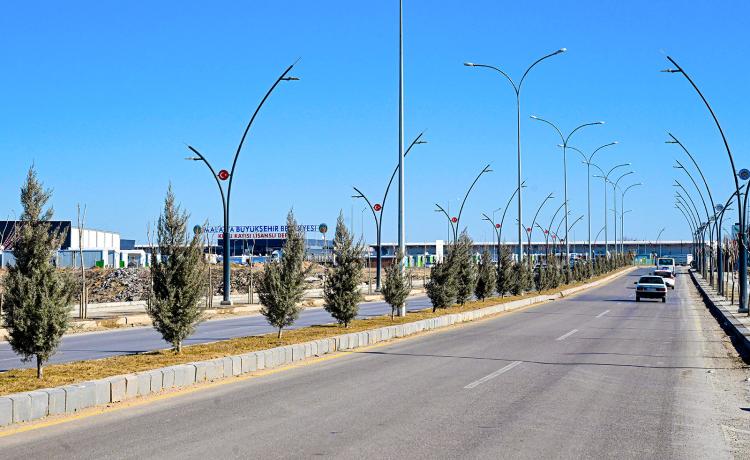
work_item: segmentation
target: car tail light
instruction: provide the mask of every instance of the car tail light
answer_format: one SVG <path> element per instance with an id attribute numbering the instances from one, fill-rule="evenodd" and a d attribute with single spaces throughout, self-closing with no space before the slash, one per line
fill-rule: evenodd
<path id="1" fill-rule="evenodd" d="M 663 288 L 659 287 L 658 290 L 661 291 L 666 291 L 666 287 Z"/>
<path id="2" fill-rule="evenodd" d="M 637 291 L 645 291 L 645 288 L 640 286 L 638 286 L 637 289 Z"/>

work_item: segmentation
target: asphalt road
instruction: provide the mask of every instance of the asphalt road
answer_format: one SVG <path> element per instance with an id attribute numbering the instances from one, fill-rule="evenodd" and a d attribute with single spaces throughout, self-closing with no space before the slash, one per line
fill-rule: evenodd
<path id="1" fill-rule="evenodd" d="M 702 343 L 699 323 L 688 297 L 689 274 L 681 273 L 667 303 L 648 301 L 634 303 L 634 280 L 649 269 L 642 269 L 607 284 L 578 295 L 490 319 L 389 344 L 206 389 L 0 438 L 0 458 L 68 459 L 281 458 L 456 458 L 519 459 L 564 458 L 703 459 L 728 457 Z"/>
<path id="2" fill-rule="evenodd" d="M 76 361 L 98 359 L 114 356 L 152 351 L 172 347 L 151 327 L 119 329 L 109 331 L 65 335 L 57 354 L 52 357 L 49 364 L 72 362 Z M 252 315 L 207 321 L 199 325 L 197 332 L 184 342 L 183 346 L 226 340 L 232 338 L 276 332 L 276 328 L 270 327 L 262 314 Z M 321 307 L 306 309 L 297 322 L 290 329 L 331 323 L 336 321 Z M 35 367 L 35 361 L 24 363 L 11 349 L 7 342 L 1 342 L 0 347 L 0 372 L 11 369 Z M 360 305 L 360 318 L 390 314 L 392 308 L 384 302 L 365 302 Z M 408 298 L 407 311 L 421 310 L 432 306 L 430 300 L 424 295 Z"/>

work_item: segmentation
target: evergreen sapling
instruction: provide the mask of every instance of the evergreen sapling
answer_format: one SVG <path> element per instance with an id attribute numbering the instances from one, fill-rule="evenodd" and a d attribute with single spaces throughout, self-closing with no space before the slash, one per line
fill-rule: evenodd
<path id="1" fill-rule="evenodd" d="M 151 272 L 153 279 L 152 299 L 146 309 L 153 322 L 153 326 L 162 336 L 165 341 L 171 344 L 177 353 L 181 353 L 183 342 L 196 331 L 197 326 L 204 320 L 202 302 L 204 290 L 204 267 L 201 261 L 203 254 L 203 248 L 200 236 L 196 233 L 190 238 L 187 224 L 190 216 L 175 203 L 175 198 L 170 184 L 166 197 L 164 210 L 158 221 L 157 228 L 157 244 L 161 259 L 152 251 L 151 258 Z"/>
<path id="2" fill-rule="evenodd" d="M 43 363 L 49 360 L 59 346 L 61 337 L 68 330 L 70 307 L 77 285 L 71 276 L 57 270 L 51 263 L 60 244 L 65 238 L 65 232 L 51 231 L 50 221 L 54 212 L 52 205 L 45 212 L 44 208 L 51 197 L 52 190 L 43 190 L 43 184 L 36 179 L 36 173 L 32 166 L 29 170 L 26 182 L 21 189 L 21 202 L 23 209 L 20 219 L 20 227 L 16 228 L 18 239 L 13 247 L 14 265 L 7 264 L 7 274 L 2 280 L 4 300 L 2 314 L 9 344 L 14 352 L 22 356 L 22 361 L 27 362 L 35 358 L 37 366 L 37 378 L 43 378 Z"/>
<path id="3" fill-rule="evenodd" d="M 304 308 L 301 304 L 305 288 L 305 279 L 313 269 L 312 263 L 306 269 L 304 265 L 307 254 L 304 232 L 298 228 L 292 209 L 287 215 L 287 239 L 283 244 L 281 258 L 267 263 L 262 274 L 258 276 L 257 291 L 262 306 L 260 310 L 261 314 L 265 316 L 270 325 L 278 329 L 278 336 L 280 339 L 284 327 L 292 325 L 299 317 Z"/>
<path id="4" fill-rule="evenodd" d="M 343 213 L 341 211 L 336 228 L 333 251 L 337 265 L 328 272 L 323 289 L 324 308 L 338 323 L 348 327 L 352 320 L 356 318 L 359 312 L 359 304 L 363 299 L 363 295 L 359 288 L 360 281 L 363 275 L 364 263 L 363 253 L 364 249 L 362 240 L 354 246 L 354 237 L 349 232 L 345 224 Z"/>
<path id="5" fill-rule="evenodd" d="M 385 301 L 392 307 L 392 321 L 396 312 L 405 305 L 409 294 L 410 290 L 407 280 L 400 268 L 399 264 L 394 262 L 386 270 L 386 276 L 381 291 Z M 399 247 L 395 260 L 403 260 L 403 253 Z"/>

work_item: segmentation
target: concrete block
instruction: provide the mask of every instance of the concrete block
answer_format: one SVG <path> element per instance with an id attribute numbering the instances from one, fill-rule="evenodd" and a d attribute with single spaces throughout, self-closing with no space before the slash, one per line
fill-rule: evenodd
<path id="1" fill-rule="evenodd" d="M 302 345 L 296 344 L 291 347 L 292 355 L 292 361 L 298 361 L 304 359 L 305 355 L 305 349 L 304 345 Z"/>
<path id="2" fill-rule="evenodd" d="M 217 379 L 223 377 L 224 365 L 222 359 L 214 359 L 206 362 L 207 366 L 212 368 L 211 373 L 211 379 Z M 207 367 L 207 379 L 209 373 Z"/>
<path id="3" fill-rule="evenodd" d="M 293 362 L 294 360 L 294 356 L 293 351 L 294 347 L 292 346 L 285 346 L 284 349 L 284 356 L 283 363 L 287 364 Z"/>
<path id="4" fill-rule="evenodd" d="M 13 423 L 17 423 L 31 420 L 32 413 L 31 396 L 27 393 L 20 393 L 18 394 L 12 394 L 7 397 L 13 402 L 12 417 Z"/>
<path id="5" fill-rule="evenodd" d="M 110 396 L 111 402 L 118 402 L 122 401 L 126 399 L 127 383 L 125 377 L 115 377 L 110 379 Z"/>
<path id="6" fill-rule="evenodd" d="M 286 355 L 285 351 L 281 348 L 274 348 L 276 349 L 272 349 L 272 351 L 274 358 L 274 364 L 275 366 L 279 366 L 285 363 L 285 359 Z"/>
<path id="7" fill-rule="evenodd" d="M 13 402 L 10 398 L 6 397 L 0 397 L 0 426 L 5 426 L 13 423 Z"/>
<path id="8" fill-rule="evenodd" d="M 203 361 L 202 363 L 205 367 L 204 371 L 205 375 L 205 380 L 209 381 L 214 379 L 215 365 L 216 364 L 212 361 Z"/>
<path id="9" fill-rule="evenodd" d="M 183 385 L 188 386 L 193 385 L 196 381 L 196 366 L 193 364 L 185 364 L 184 367 L 184 378 Z"/>
<path id="10" fill-rule="evenodd" d="M 79 387 L 80 409 L 96 406 L 96 386 L 94 382 L 88 381 L 90 382 L 84 382 L 75 385 Z"/>
<path id="11" fill-rule="evenodd" d="M 110 385 L 109 381 L 105 379 L 101 379 L 92 382 L 95 388 L 95 405 L 103 405 L 107 404 L 111 402 L 111 398 Z"/>
<path id="12" fill-rule="evenodd" d="M 248 373 L 257 370 L 257 355 L 254 353 L 248 353 L 243 355 L 242 356 L 242 373 Z"/>
<path id="13" fill-rule="evenodd" d="M 37 420 L 47 416 L 48 414 L 48 394 L 43 391 L 32 391 L 27 393 L 31 398 L 31 420 Z"/>
<path id="14" fill-rule="evenodd" d="M 79 387 L 75 385 L 67 385 L 62 387 L 62 390 L 65 391 L 65 412 L 68 413 L 74 412 L 81 409 L 80 402 Z"/>
<path id="15" fill-rule="evenodd" d="M 185 365 L 176 365 L 172 367 L 174 374 L 174 387 L 180 387 L 185 386 Z"/>
<path id="16" fill-rule="evenodd" d="M 126 391 L 125 392 L 125 399 L 131 399 L 137 397 L 138 393 L 139 384 L 139 380 L 138 376 L 134 375 L 124 375 Z M 114 402 L 114 399 L 111 400 Z"/>
<path id="17" fill-rule="evenodd" d="M 231 375 L 235 375 L 233 376 L 240 375 L 242 372 L 242 358 L 239 356 L 232 356 L 231 358 L 232 366 L 231 371 Z"/>
<path id="18" fill-rule="evenodd" d="M 327 354 L 328 352 L 328 340 L 318 340 L 315 342 L 317 345 L 317 349 L 318 353 L 316 354 L 320 355 Z"/>
<path id="19" fill-rule="evenodd" d="M 42 390 L 48 394 L 48 415 L 55 415 L 62 414 L 66 412 L 65 407 L 65 391 L 59 387 Z"/>
<path id="20" fill-rule="evenodd" d="M 162 389 L 170 389 L 175 386 L 175 380 L 174 369 L 170 367 L 166 368 L 162 368 L 158 370 L 162 372 Z"/>
<path id="21" fill-rule="evenodd" d="M 348 336 L 339 336 L 338 339 L 337 350 L 344 350 L 349 349 L 349 340 Z"/>
<path id="22" fill-rule="evenodd" d="M 256 357 L 257 364 L 256 365 L 256 369 L 260 370 L 265 368 L 266 364 L 265 363 L 266 354 L 262 351 L 260 351 L 254 353 Z"/>
<path id="23" fill-rule="evenodd" d="M 321 354 L 318 348 L 319 346 L 319 342 L 317 341 L 315 341 L 310 343 L 311 349 L 311 356 L 317 356 Z"/>
<path id="24" fill-rule="evenodd" d="M 306 343 L 303 345 L 304 349 L 304 358 L 308 358 L 312 356 L 313 356 L 312 349 L 312 343 Z"/>
<path id="25" fill-rule="evenodd" d="M 328 341 L 328 353 L 332 353 L 338 350 L 336 341 L 332 338 L 329 338 Z"/>
<path id="26" fill-rule="evenodd" d="M 146 372 L 138 372 L 135 374 L 138 378 L 138 384 L 137 395 L 148 395 L 151 390 L 151 379 L 152 377 L 150 373 Z"/>
<path id="27" fill-rule="evenodd" d="M 232 376 L 233 374 L 233 362 L 232 358 L 228 357 L 224 357 L 226 358 L 222 358 L 223 366 L 224 364 L 223 373 L 224 377 Z"/>
<path id="28" fill-rule="evenodd" d="M 153 370 L 148 372 L 151 378 L 150 381 L 150 392 L 158 392 L 162 390 L 163 386 L 163 375 L 161 370 Z"/>
<path id="29" fill-rule="evenodd" d="M 207 380 L 207 365 L 203 362 L 196 362 L 190 364 L 195 367 L 195 382 L 198 383 Z"/>

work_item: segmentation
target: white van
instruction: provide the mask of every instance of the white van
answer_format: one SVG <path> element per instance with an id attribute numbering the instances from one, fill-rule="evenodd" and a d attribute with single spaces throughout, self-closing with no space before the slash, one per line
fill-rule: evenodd
<path id="1" fill-rule="evenodd" d="M 668 270 L 674 275 L 676 270 L 675 265 L 675 258 L 665 258 L 659 257 L 661 258 L 657 258 L 657 266 L 656 270 Z"/>

